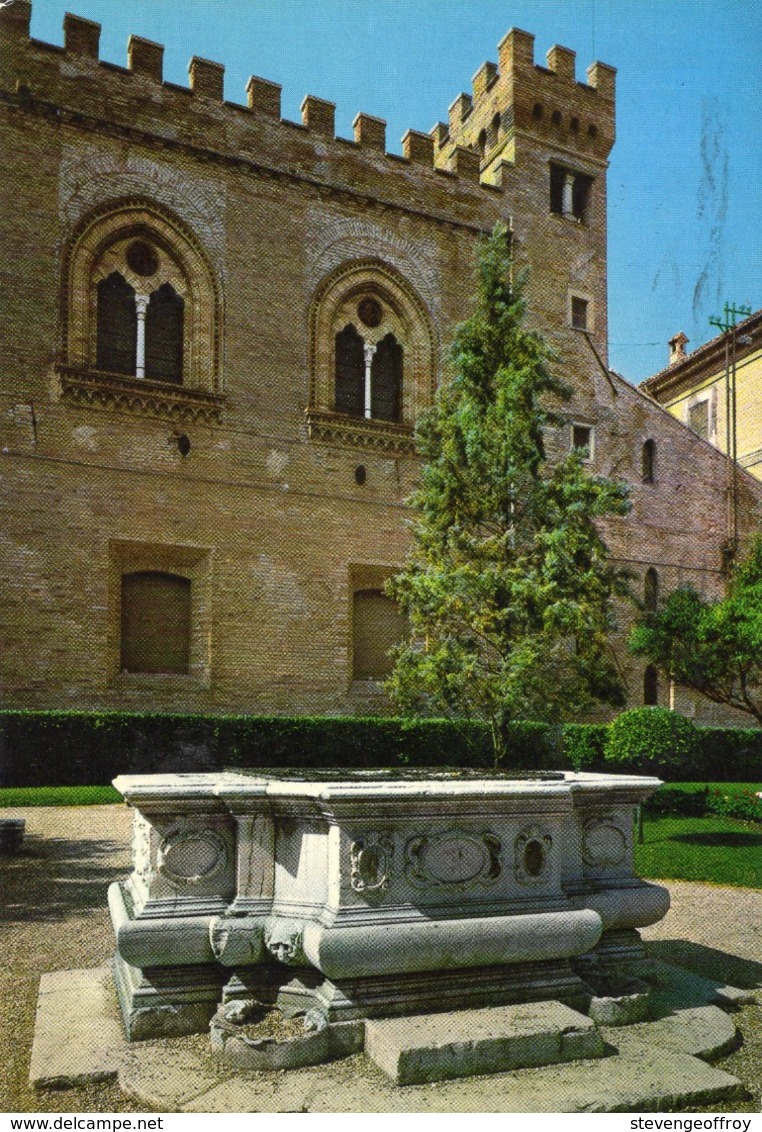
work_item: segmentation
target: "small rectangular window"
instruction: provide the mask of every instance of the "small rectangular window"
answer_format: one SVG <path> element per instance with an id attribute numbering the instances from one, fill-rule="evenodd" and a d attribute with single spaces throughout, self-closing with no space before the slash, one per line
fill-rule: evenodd
<path id="1" fill-rule="evenodd" d="M 571 301 L 571 320 L 573 328 L 581 330 L 588 330 L 588 309 L 589 305 L 588 300 L 577 296 L 572 296 Z"/>
<path id="2" fill-rule="evenodd" d="M 590 426 L 575 424 L 572 427 L 572 448 L 580 453 L 583 459 L 587 461 L 592 459 L 593 447 L 593 428 Z"/>
<path id="3" fill-rule="evenodd" d="M 709 404 L 708 400 L 703 400 L 694 404 L 689 407 L 689 417 L 688 422 L 690 427 L 702 438 L 708 438 L 709 416 Z"/>

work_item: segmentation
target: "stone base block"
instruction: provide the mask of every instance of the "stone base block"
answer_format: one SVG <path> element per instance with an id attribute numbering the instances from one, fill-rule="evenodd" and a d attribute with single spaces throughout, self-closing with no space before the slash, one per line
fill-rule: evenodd
<path id="1" fill-rule="evenodd" d="M 605 1048 L 601 1035 L 591 1020 L 557 1001 L 462 1011 L 455 1013 L 421 1015 L 407 1018 L 370 1020 L 366 1022 L 365 1049 L 367 1055 L 398 1085 L 409 1085 L 523 1068 L 551 1065 L 571 1060 L 604 1056 Z"/>
<path id="2" fill-rule="evenodd" d="M 200 965 L 188 967 L 138 968 L 129 965 L 117 954 L 114 963 L 114 976 L 118 998 L 128 1039 L 134 1040 L 185 1035 L 206 1030 L 221 998 L 224 973 L 215 965 Z"/>
<path id="3" fill-rule="evenodd" d="M 590 997 L 588 988 L 565 960 L 470 969 L 403 974 L 357 979 L 328 980 L 312 969 L 299 970 L 291 980 L 278 988 L 276 1003 L 286 1013 L 318 1008 L 330 1023 L 356 1019 L 418 1014 L 549 1000 L 562 1002 L 576 1009 L 585 1009 Z M 253 997 L 261 997 L 260 988 Z"/>

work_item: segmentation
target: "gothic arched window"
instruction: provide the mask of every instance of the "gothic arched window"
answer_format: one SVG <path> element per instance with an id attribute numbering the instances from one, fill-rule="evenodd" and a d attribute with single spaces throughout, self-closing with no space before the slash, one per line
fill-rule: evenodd
<path id="1" fill-rule="evenodd" d="M 167 281 L 151 293 L 146 312 L 145 343 L 145 376 L 151 379 L 178 383 L 182 381 L 183 355 L 184 300 Z"/>
<path id="2" fill-rule="evenodd" d="M 658 605 L 659 585 L 659 580 L 657 571 L 653 568 L 649 568 L 645 574 L 644 583 L 644 606 L 647 611 L 652 612 L 656 611 Z"/>
<path id="3" fill-rule="evenodd" d="M 437 350 L 429 314 L 415 291 L 392 267 L 379 261 L 363 260 L 343 265 L 326 278 L 316 292 L 310 314 L 310 396 L 307 413 L 310 438 L 363 446 L 382 446 L 385 450 L 412 451 L 413 426 L 420 412 L 431 404 L 435 387 Z"/>
<path id="4" fill-rule="evenodd" d="M 110 204 L 83 221 L 67 249 L 64 270 L 66 313 L 64 340 L 65 365 L 79 371 L 94 371 L 178 385 L 210 392 L 217 392 L 220 348 L 220 297 L 210 264 L 192 232 L 158 206 L 146 201 Z"/>
<path id="5" fill-rule="evenodd" d="M 97 332 L 96 367 L 104 371 L 134 376 L 136 363 L 137 323 L 135 291 L 117 270 L 97 283 Z"/>
<path id="6" fill-rule="evenodd" d="M 335 407 L 337 412 L 360 417 L 364 415 L 365 358 L 363 339 L 351 323 L 335 335 Z"/>

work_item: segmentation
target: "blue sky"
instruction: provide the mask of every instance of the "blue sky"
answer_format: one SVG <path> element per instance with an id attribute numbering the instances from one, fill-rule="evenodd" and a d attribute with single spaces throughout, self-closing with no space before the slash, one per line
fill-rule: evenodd
<path id="1" fill-rule="evenodd" d="M 694 348 L 716 334 L 707 321 L 728 302 L 762 308 L 762 4 L 753 0 L 472 0 L 127 0 L 33 0 L 32 35 L 60 44 L 65 10 L 102 22 L 101 57 L 124 65 L 130 32 L 165 44 L 165 78 L 187 84 L 187 62 L 195 53 L 226 66 L 226 98 L 245 103 L 245 79 L 253 73 L 283 84 L 283 117 L 300 120 L 299 105 L 307 92 L 337 102 L 337 133 L 351 137 L 353 116 L 360 110 L 387 119 L 388 148 L 400 152 L 399 140 L 407 128 L 426 130 L 447 116 L 447 108 L 485 59 L 497 60 L 496 45 L 511 25 L 535 34 L 535 60 L 540 63 L 553 43 L 577 50 L 577 78 L 595 58 L 617 68 L 617 139 L 609 172 L 609 264 L 610 364 L 632 381 L 639 381 L 666 365 L 668 337 L 684 329 Z"/>

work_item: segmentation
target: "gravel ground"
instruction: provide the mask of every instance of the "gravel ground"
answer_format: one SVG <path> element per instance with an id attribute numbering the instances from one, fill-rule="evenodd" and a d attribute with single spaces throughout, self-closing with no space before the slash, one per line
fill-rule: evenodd
<path id="1" fill-rule="evenodd" d="M 39 1093 L 29 1090 L 27 1079 L 39 980 L 45 971 L 98 966 L 112 954 L 112 936 L 105 898 L 107 885 L 129 871 L 130 811 L 118 805 L 75 808 L 35 808 L 3 811 L 3 817 L 22 816 L 27 819 L 27 835 L 23 851 L 19 856 L 0 858 L 0 952 L 2 959 L 0 982 L 0 1107 L 3 1112 L 47 1111 L 66 1112 L 137 1112 L 140 1108 L 126 1099 L 115 1084 Z M 643 932 L 655 957 L 685 966 L 740 987 L 762 987 L 762 891 L 726 888 L 683 882 L 669 882 L 674 906 L 663 922 Z M 736 1016 L 744 1036 L 744 1044 L 721 1062 L 723 1068 L 739 1077 L 749 1089 L 749 1100 L 718 1107 L 717 1111 L 759 1111 L 762 1098 L 762 1006 L 748 1006 Z"/>

